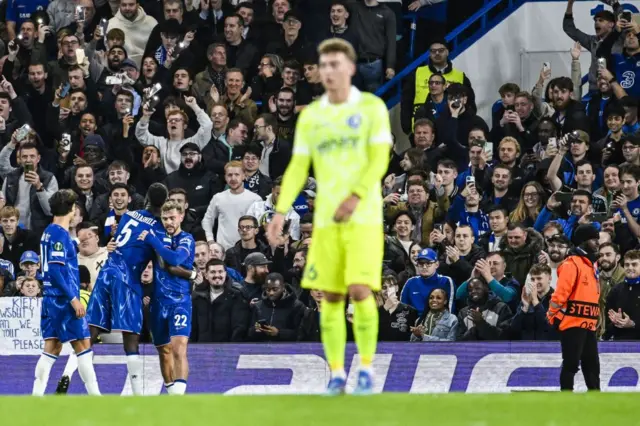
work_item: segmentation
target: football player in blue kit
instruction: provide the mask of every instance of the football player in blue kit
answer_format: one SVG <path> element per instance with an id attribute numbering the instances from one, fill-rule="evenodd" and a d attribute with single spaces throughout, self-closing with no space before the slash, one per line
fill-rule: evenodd
<path id="1" fill-rule="evenodd" d="M 77 196 L 72 190 L 60 190 L 51 196 L 49 203 L 53 217 L 53 223 L 47 226 L 42 236 L 40 245 L 41 253 L 41 270 L 44 285 L 41 318 L 41 327 L 45 348 L 37 363 L 35 370 L 35 377 L 32 394 L 38 396 L 44 395 L 51 369 L 61 351 L 63 343 L 69 342 L 77 355 L 79 373 L 89 395 L 100 395 L 93 362 L 89 328 L 86 317 L 86 311 L 80 300 L 80 281 L 76 245 L 69 233 L 69 226 L 75 215 Z"/>
<path id="2" fill-rule="evenodd" d="M 163 260 L 166 256 L 159 252 L 160 257 L 154 264 L 154 285 L 150 308 L 151 336 L 160 356 L 161 368 L 167 392 L 174 395 L 182 395 L 186 392 L 188 373 L 187 346 L 191 330 L 192 307 L 190 291 L 190 282 L 188 278 L 175 275 L 165 268 Z M 142 233 L 139 238 L 144 239 L 155 247 L 161 245 L 167 249 L 174 250 L 177 256 L 170 262 L 182 268 L 189 275 L 193 269 L 195 250 L 195 241 L 192 235 L 181 230 L 181 224 L 184 218 L 185 212 L 181 204 L 169 201 L 162 206 L 161 218 L 165 231 L 163 236 Z"/>

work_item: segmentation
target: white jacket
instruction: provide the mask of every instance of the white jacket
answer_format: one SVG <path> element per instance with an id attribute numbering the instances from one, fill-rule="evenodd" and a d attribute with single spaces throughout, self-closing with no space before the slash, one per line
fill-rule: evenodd
<path id="1" fill-rule="evenodd" d="M 268 194 L 265 201 L 256 201 L 251 205 L 246 214 L 255 217 L 260 222 L 262 221 L 262 217 L 268 212 L 274 212 L 275 210 L 272 199 L 272 194 Z M 290 221 L 289 232 L 290 235 L 293 240 L 300 240 L 300 215 L 292 208 L 290 208 L 285 218 Z"/>
<path id="2" fill-rule="evenodd" d="M 196 134 L 189 138 L 178 141 L 169 141 L 167 138 L 153 135 L 148 130 L 149 124 L 149 120 L 141 120 L 137 123 L 135 131 L 135 136 L 142 145 L 153 145 L 159 149 L 161 157 L 166 173 L 169 174 L 175 171 L 180 167 L 181 161 L 180 150 L 186 143 L 191 142 L 199 146 L 201 150 L 209 143 L 213 124 L 208 115 L 200 108 L 196 105 L 195 113 L 200 126 Z"/>
<path id="3" fill-rule="evenodd" d="M 114 17 L 110 19 L 108 23 L 107 32 L 115 28 L 121 29 L 125 34 L 125 48 L 128 54 L 128 58 L 134 60 L 140 69 L 140 67 L 145 48 L 150 35 L 154 27 L 158 24 L 155 18 L 146 14 L 142 7 L 138 7 L 138 13 L 135 19 L 131 21 L 123 17 L 119 10 Z"/>

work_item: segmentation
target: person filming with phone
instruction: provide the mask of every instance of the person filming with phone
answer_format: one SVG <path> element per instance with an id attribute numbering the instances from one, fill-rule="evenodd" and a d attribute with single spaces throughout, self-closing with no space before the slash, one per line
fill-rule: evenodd
<path id="1" fill-rule="evenodd" d="M 556 216 L 553 220 L 554 212 L 562 206 L 564 193 L 559 192 L 555 192 L 549 199 L 546 206 L 541 211 L 534 225 L 536 231 L 541 232 L 545 224 L 552 220 L 560 224 L 563 228 L 564 234 L 570 239 L 575 228 L 581 224 L 592 224 L 599 232 L 601 224 L 597 222 L 597 215 L 593 215 L 592 198 L 592 194 L 585 190 L 579 189 L 570 194 L 570 214 L 567 219 Z M 606 220 L 606 216 L 604 219 L 599 218 L 600 221 Z"/>
<path id="2" fill-rule="evenodd" d="M 22 167 L 17 168 L 7 176 L 2 187 L 2 191 L 6 199 L 7 205 L 15 206 L 19 211 L 26 229 L 33 231 L 38 234 L 42 233 L 51 221 L 52 215 L 48 200 L 58 189 L 58 182 L 53 174 L 39 167 L 41 158 L 39 149 L 35 144 L 27 143 L 21 146 L 19 161 Z"/>

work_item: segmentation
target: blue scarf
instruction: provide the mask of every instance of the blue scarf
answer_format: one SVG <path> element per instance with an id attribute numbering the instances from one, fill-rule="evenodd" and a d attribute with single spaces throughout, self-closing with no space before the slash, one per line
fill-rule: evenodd
<path id="1" fill-rule="evenodd" d="M 640 277 L 636 277 L 638 278 L 632 278 L 634 279 L 629 278 L 625 278 L 624 283 L 630 285 L 636 285 L 640 284 Z"/>
<path id="2" fill-rule="evenodd" d="M 105 221 L 104 234 L 105 238 L 111 239 L 112 235 L 112 229 L 114 225 L 117 227 L 116 217 L 116 213 L 112 208 L 109 212 L 107 217 Z"/>
<path id="3" fill-rule="evenodd" d="M 158 62 L 160 66 L 163 66 L 166 60 L 167 56 L 167 51 L 162 44 L 161 44 L 159 48 L 155 51 L 154 57 Z"/>
<path id="4" fill-rule="evenodd" d="M 474 213 L 467 212 L 466 208 L 462 219 L 457 225 L 468 225 L 472 227 L 474 234 L 476 238 L 490 231 L 489 221 L 488 216 L 484 212 L 480 210 Z"/>

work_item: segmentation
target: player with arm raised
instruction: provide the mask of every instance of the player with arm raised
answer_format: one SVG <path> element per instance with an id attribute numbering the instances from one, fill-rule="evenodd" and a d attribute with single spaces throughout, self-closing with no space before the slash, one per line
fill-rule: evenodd
<path id="1" fill-rule="evenodd" d="M 181 226 L 185 212 L 181 204 L 170 201 L 162 205 L 161 220 L 166 232 L 162 237 L 143 233 L 138 237 L 156 247 L 163 247 L 171 252 L 170 259 L 163 257 L 154 263 L 154 285 L 150 309 L 152 338 L 160 356 L 161 368 L 167 392 L 174 395 L 182 395 L 186 392 L 188 373 L 187 346 L 191 330 L 191 321 L 192 307 L 189 277 L 192 273 L 195 254 L 195 242 L 192 235 L 181 230 Z M 176 275 L 175 267 L 179 267 L 188 272 L 188 277 Z M 171 264 L 168 268 L 163 265 L 165 260 Z"/>
<path id="2" fill-rule="evenodd" d="M 137 238 L 144 232 L 165 232 L 159 220 L 161 207 L 168 197 L 167 187 L 159 183 L 155 183 L 150 186 L 146 196 L 146 210 L 132 211 L 125 213 L 120 220 L 115 236 L 116 249 L 109 256 L 96 281 L 87 310 L 92 340 L 95 341 L 100 332 L 122 331 L 124 349 L 127 356 L 127 367 L 134 395 L 143 395 L 143 362 L 139 354 L 139 337 L 142 327 L 142 290 L 141 275 L 148 264 L 154 257 L 154 251 L 151 245 Z"/>
<path id="3" fill-rule="evenodd" d="M 286 213 L 306 182 L 310 163 L 313 163 L 318 188 L 314 216 L 314 231 L 302 284 L 304 288 L 322 290 L 325 295 L 321 312 L 321 335 L 326 358 L 332 371 L 327 393 L 335 395 L 344 393 L 346 384 L 344 365 L 346 337 L 345 300 L 347 293 L 354 302 L 354 335 L 361 361 L 355 393 L 371 393 L 373 389 L 372 363 L 376 350 L 378 326 L 378 310 L 372 291 L 380 291 L 384 241 L 382 207 L 381 182 L 387 169 L 392 141 L 388 112 L 383 101 L 373 94 L 361 92 L 350 84 L 356 69 L 356 55 L 353 47 L 346 41 L 339 39 L 328 39 L 318 46 L 320 75 L 326 93 L 303 110 L 297 123 L 292 159 L 285 173 L 275 215 L 269 226 L 267 234 L 272 244 L 279 244 Z"/>
<path id="4" fill-rule="evenodd" d="M 44 395 L 51 369 L 62 349 L 62 344 L 69 342 L 77 355 L 79 373 L 89 395 L 100 395 L 93 363 L 89 328 L 86 317 L 86 311 L 80 300 L 80 281 L 76 246 L 69 233 L 69 226 L 75 215 L 77 196 L 72 190 L 60 190 L 53 194 L 48 201 L 53 215 L 53 223 L 46 227 L 41 239 L 41 268 L 44 286 L 41 317 L 41 328 L 45 346 L 44 351 L 36 365 L 33 395 L 40 396 Z"/>

